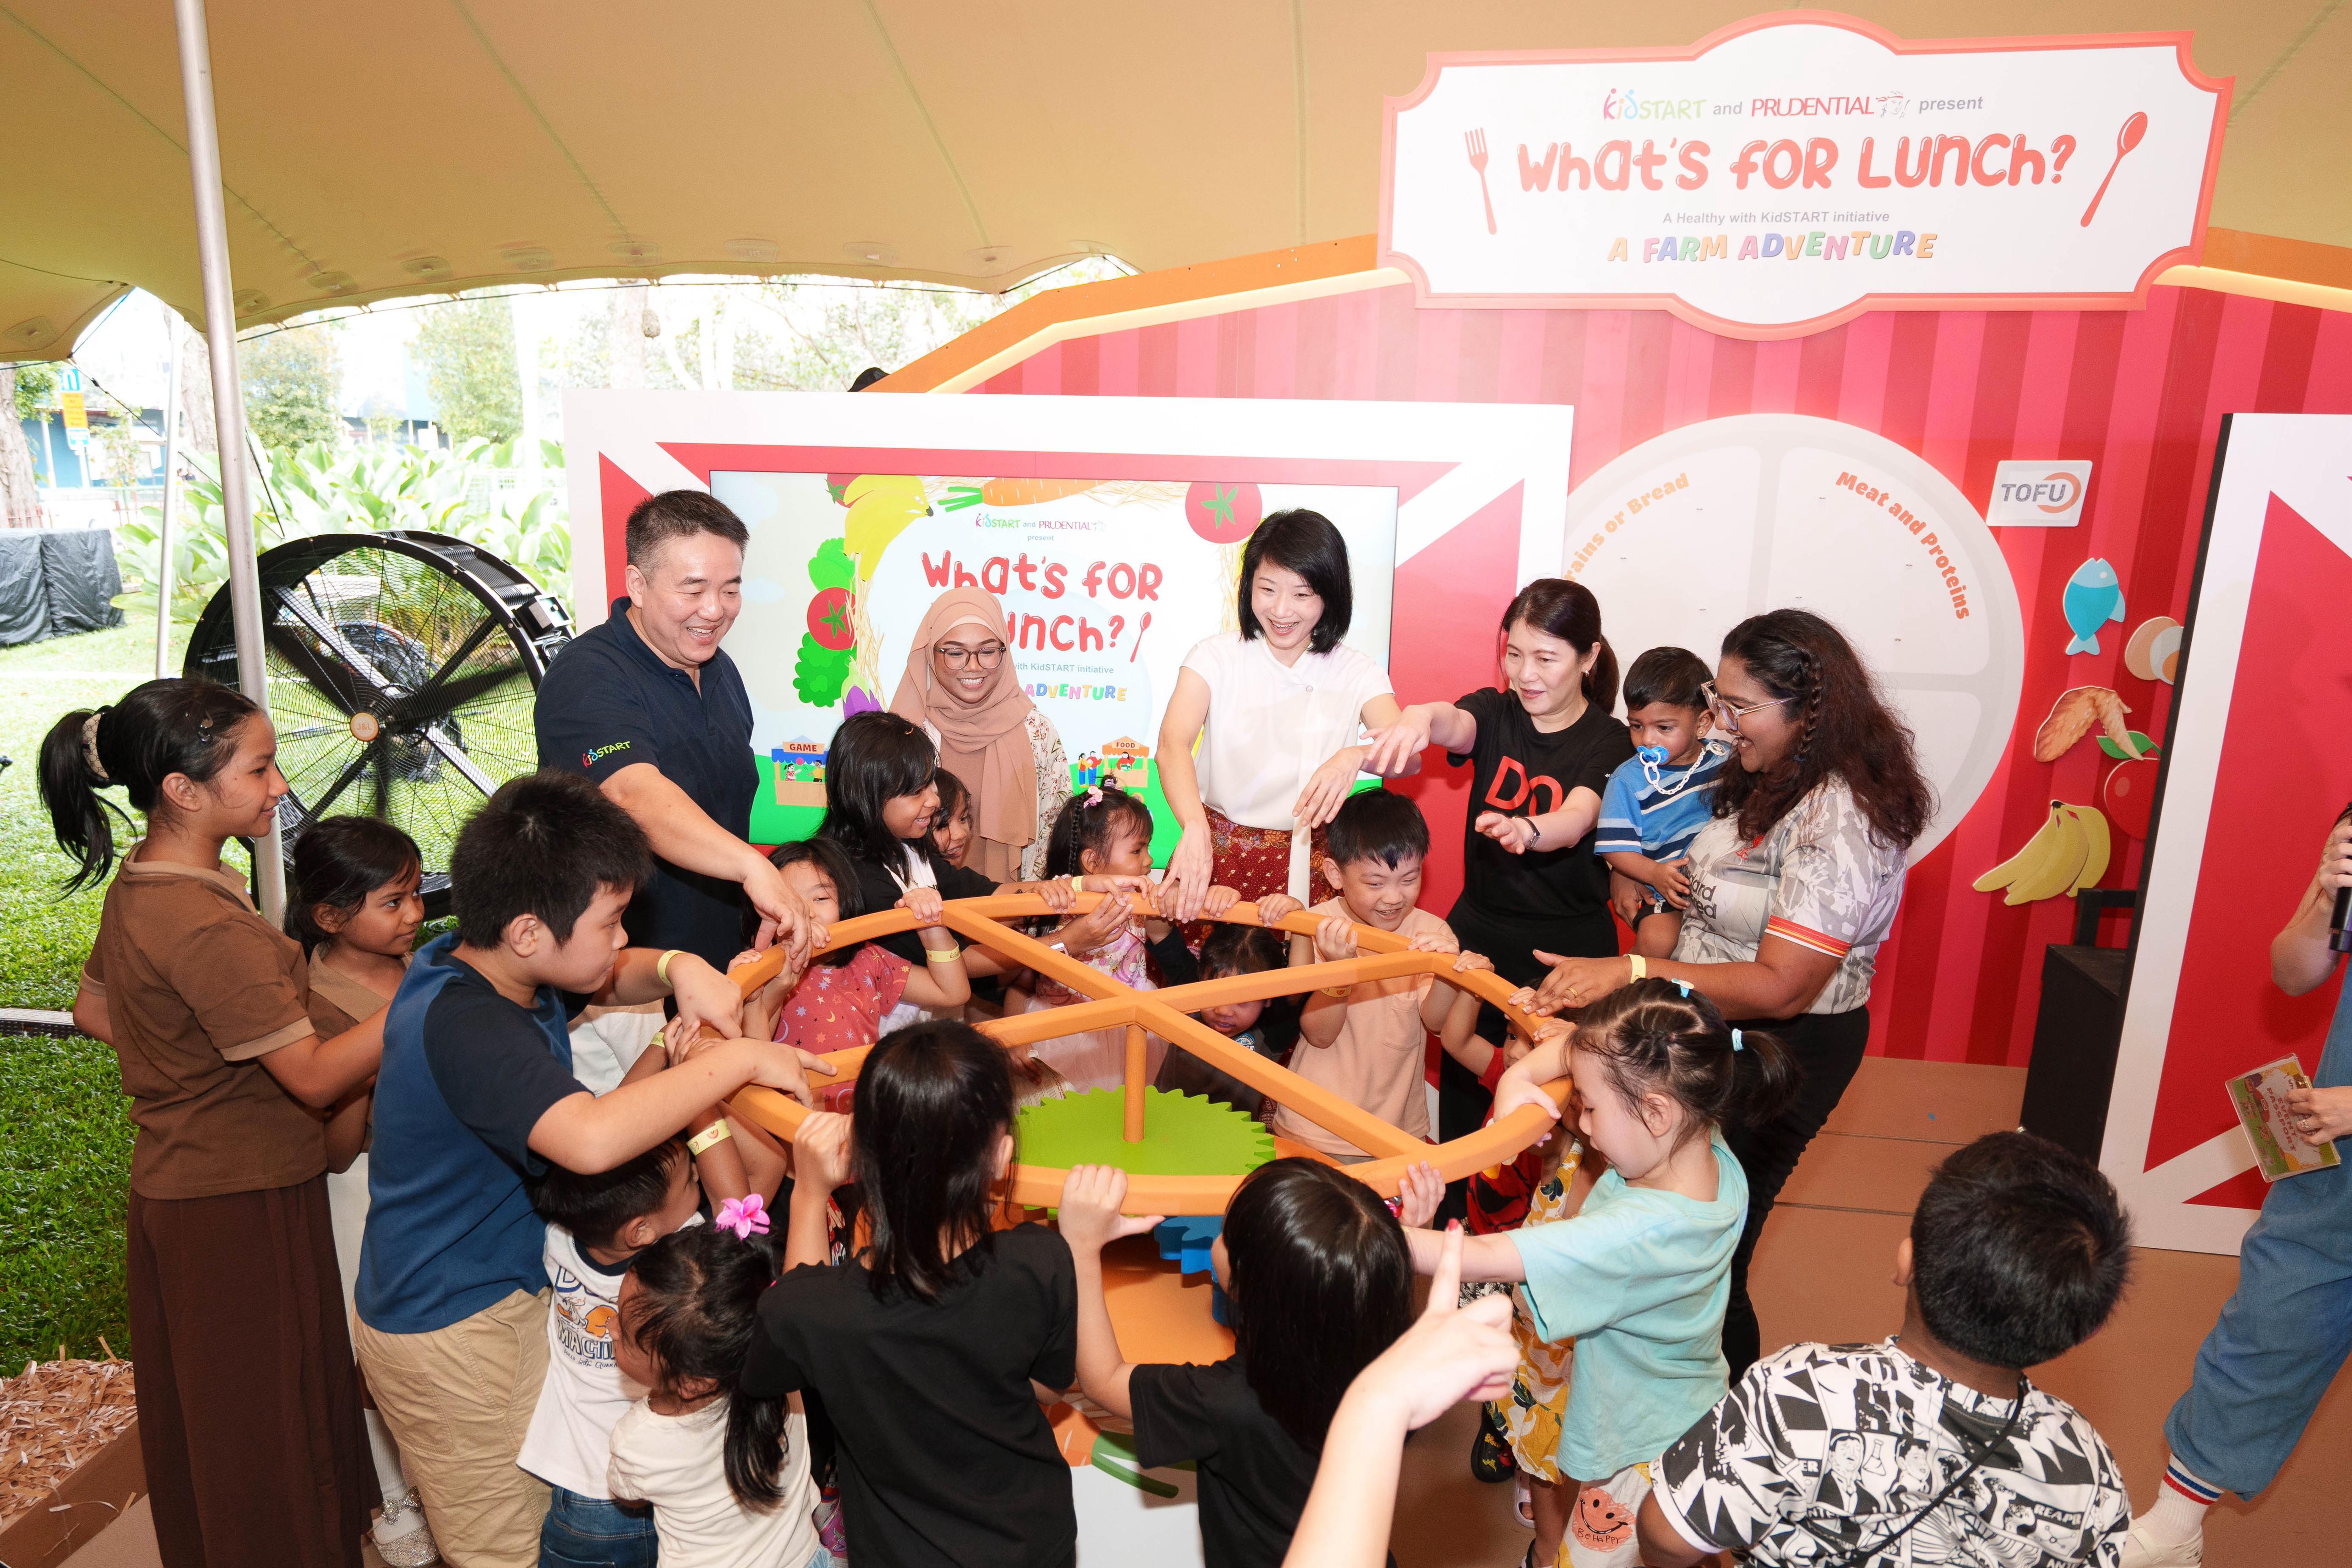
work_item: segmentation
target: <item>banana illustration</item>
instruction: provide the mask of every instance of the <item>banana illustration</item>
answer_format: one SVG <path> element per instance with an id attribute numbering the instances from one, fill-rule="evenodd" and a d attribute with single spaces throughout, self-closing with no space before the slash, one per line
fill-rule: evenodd
<path id="1" fill-rule="evenodd" d="M 1972 885 L 1979 892 L 2006 888 L 2005 903 L 2012 906 L 2064 894 L 2070 897 L 2098 881 L 2110 864 L 2112 843 L 2108 822 L 2096 808 L 2051 801 L 2044 823 L 2021 849 L 2008 860 L 1981 875 Z"/>
<path id="2" fill-rule="evenodd" d="M 2110 862 L 2112 845 L 2109 825 L 2102 813 L 2093 805 L 2070 805 L 2064 809 L 2076 819 L 2084 832 L 2088 851 L 2084 861 L 2066 890 L 2070 898 L 2083 889 L 2094 887 L 2104 875 Z"/>
<path id="3" fill-rule="evenodd" d="M 2064 802 L 2052 801 L 2043 825 L 2015 856 L 1979 877 L 1972 886 L 1980 892 L 2006 887 L 2005 903 L 2011 906 L 2047 898 L 2069 889 L 2088 858 L 2091 843 L 2080 821 L 2070 816 Z"/>
<path id="4" fill-rule="evenodd" d="M 859 580 L 870 581 L 887 546 L 917 519 L 929 514 L 931 509 L 921 479 L 906 476 L 862 475 L 852 479 L 843 492 L 847 512 L 845 527 L 845 551 L 857 560 Z"/>

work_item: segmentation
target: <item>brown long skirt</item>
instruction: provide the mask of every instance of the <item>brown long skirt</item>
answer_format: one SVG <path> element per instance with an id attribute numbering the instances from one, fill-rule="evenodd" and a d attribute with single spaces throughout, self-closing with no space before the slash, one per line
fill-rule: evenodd
<path id="1" fill-rule="evenodd" d="M 357 1373 L 341 1299 L 323 1176 L 299 1185 L 196 1199 L 128 1198 L 128 1289 L 142 1450 L 163 1568 L 359 1568 L 374 1491 Z"/>

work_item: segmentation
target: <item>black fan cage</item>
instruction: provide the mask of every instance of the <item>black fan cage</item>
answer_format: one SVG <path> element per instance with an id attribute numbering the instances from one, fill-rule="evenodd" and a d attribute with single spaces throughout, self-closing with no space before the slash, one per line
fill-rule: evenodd
<path id="1" fill-rule="evenodd" d="M 533 712 L 536 687 L 572 629 L 564 605 L 506 561 L 465 542 L 416 530 L 307 536 L 264 552 L 257 560 L 270 711 L 277 729 L 279 763 L 291 789 L 278 809 L 287 853 L 311 822 L 341 815 L 377 816 L 405 830 L 421 847 L 427 915 L 446 913 L 449 868 L 458 831 L 498 785 L 537 768 Z M 224 587 L 205 608 L 189 647 L 183 672 L 236 685 L 238 675 L 228 591 Z"/>

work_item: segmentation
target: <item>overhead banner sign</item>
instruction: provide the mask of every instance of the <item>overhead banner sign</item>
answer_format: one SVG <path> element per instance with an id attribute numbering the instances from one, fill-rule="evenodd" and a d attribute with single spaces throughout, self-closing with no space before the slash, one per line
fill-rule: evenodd
<path id="1" fill-rule="evenodd" d="M 1437 54 L 1414 94 L 1387 102 L 1380 235 L 1382 263 L 1411 272 L 1425 305 L 1667 309 L 1706 329 L 1754 339 L 1811 333 L 1869 309 L 2111 308 L 2139 303 L 2158 272 L 2200 256 L 2232 83 L 2197 71 L 2188 33 L 1927 42 L 1901 40 L 1858 18 L 1794 11 L 1748 19 L 1682 50 Z"/>

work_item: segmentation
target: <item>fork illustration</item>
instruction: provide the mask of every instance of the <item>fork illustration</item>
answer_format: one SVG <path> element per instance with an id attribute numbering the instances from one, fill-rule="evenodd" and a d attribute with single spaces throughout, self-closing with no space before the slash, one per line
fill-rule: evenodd
<path id="1" fill-rule="evenodd" d="M 1485 131 L 1481 128 L 1466 132 L 1465 138 L 1470 163 L 1478 175 L 1487 229 L 1490 234 L 1496 234 L 1496 225 L 1486 178 L 1488 157 Z"/>

